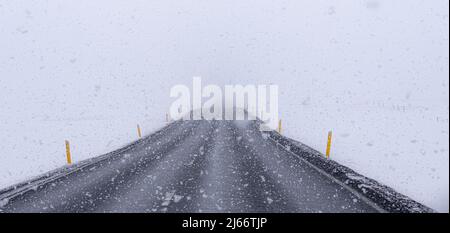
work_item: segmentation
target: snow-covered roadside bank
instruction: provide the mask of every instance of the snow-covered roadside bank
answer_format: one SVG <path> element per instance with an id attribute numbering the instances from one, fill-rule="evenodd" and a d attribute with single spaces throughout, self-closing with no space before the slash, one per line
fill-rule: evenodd
<path id="1" fill-rule="evenodd" d="M 14 184 L 59 167 L 66 165 L 64 141 L 66 138 L 71 142 L 72 162 L 75 163 L 93 157 L 101 155 L 122 147 L 129 143 L 138 139 L 135 122 L 129 122 L 125 119 L 120 117 L 116 119 L 112 118 L 107 119 L 103 118 L 95 119 L 84 118 L 74 119 L 52 119 L 28 121 L 25 119 L 19 124 L 10 120 L 7 122 L 2 121 L 0 125 L 2 132 L 0 139 L 2 146 L 0 168 L 0 188 Z M 151 120 L 139 122 L 141 127 L 144 131 L 144 135 L 151 133 L 164 125 L 162 116 L 160 122 Z"/>
<path id="2" fill-rule="evenodd" d="M 448 109 L 436 106 L 427 109 L 411 106 L 400 106 L 387 103 L 383 104 L 366 104 L 358 106 L 330 106 L 326 109 L 313 106 L 291 105 L 293 110 L 286 113 L 284 117 L 284 134 L 310 146 L 324 153 L 326 147 L 327 133 L 329 129 L 333 131 L 331 158 L 344 165 L 349 167 L 362 174 L 389 186 L 402 193 L 441 212 L 448 212 L 449 156 L 449 134 Z"/>

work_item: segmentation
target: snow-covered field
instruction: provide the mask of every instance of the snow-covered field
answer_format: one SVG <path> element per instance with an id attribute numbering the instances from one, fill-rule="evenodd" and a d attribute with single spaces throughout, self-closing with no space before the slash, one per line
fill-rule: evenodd
<path id="1" fill-rule="evenodd" d="M 449 51 L 448 0 L 419 1 L 414 0 L 294 1 L 222 1 L 158 1 L 80 0 L 56 1 L 0 0 L 0 187 L 4 187 L 65 164 L 64 139 L 70 140 L 74 162 L 111 151 L 137 139 L 136 124 L 140 124 L 145 134 L 163 126 L 171 101 L 169 91 L 174 84 L 191 85 L 192 76 L 201 76 L 204 84 L 279 84 L 280 115 L 285 134 L 323 152 L 328 130 L 333 130 L 331 158 L 385 184 L 439 211 L 448 212 L 449 208 Z"/>

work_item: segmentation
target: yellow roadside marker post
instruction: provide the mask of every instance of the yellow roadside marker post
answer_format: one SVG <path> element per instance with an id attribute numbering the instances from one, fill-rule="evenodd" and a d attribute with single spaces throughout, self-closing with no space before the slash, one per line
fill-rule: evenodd
<path id="1" fill-rule="evenodd" d="M 137 128 L 139 138 L 141 138 L 142 137 L 141 130 L 139 125 L 138 123 Z"/>
<path id="2" fill-rule="evenodd" d="M 326 151 L 326 157 L 328 160 L 330 155 L 330 151 L 332 136 L 332 131 L 329 131 L 328 134 L 327 146 Z"/>
<path id="3" fill-rule="evenodd" d="M 68 140 L 65 140 L 66 152 L 67 163 L 70 165 L 72 163 L 71 158 L 70 145 Z"/>
<path id="4" fill-rule="evenodd" d="M 282 128 L 282 123 L 281 118 L 278 123 L 278 133 L 281 134 Z"/>

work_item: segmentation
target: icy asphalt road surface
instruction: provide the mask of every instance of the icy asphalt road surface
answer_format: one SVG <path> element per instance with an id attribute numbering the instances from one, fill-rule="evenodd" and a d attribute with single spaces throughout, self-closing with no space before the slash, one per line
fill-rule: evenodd
<path id="1" fill-rule="evenodd" d="M 376 212 L 375 209 L 339 184 L 315 170 L 296 156 L 263 135 L 259 130 L 257 121 L 185 121 L 174 123 L 159 133 L 145 139 L 129 150 L 94 164 L 11 199 L 0 208 L 2 212 Z"/>

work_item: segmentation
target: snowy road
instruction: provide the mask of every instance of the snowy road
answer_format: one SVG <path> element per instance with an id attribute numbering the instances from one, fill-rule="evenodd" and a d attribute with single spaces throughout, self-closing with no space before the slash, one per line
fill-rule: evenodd
<path id="1" fill-rule="evenodd" d="M 302 160 L 263 135 L 259 130 L 257 121 L 185 121 L 174 123 L 152 136 L 145 138 L 130 149 L 60 178 L 42 185 L 11 199 L 0 208 L 4 212 L 377 212 L 376 209 L 328 177 L 320 173 Z"/>

